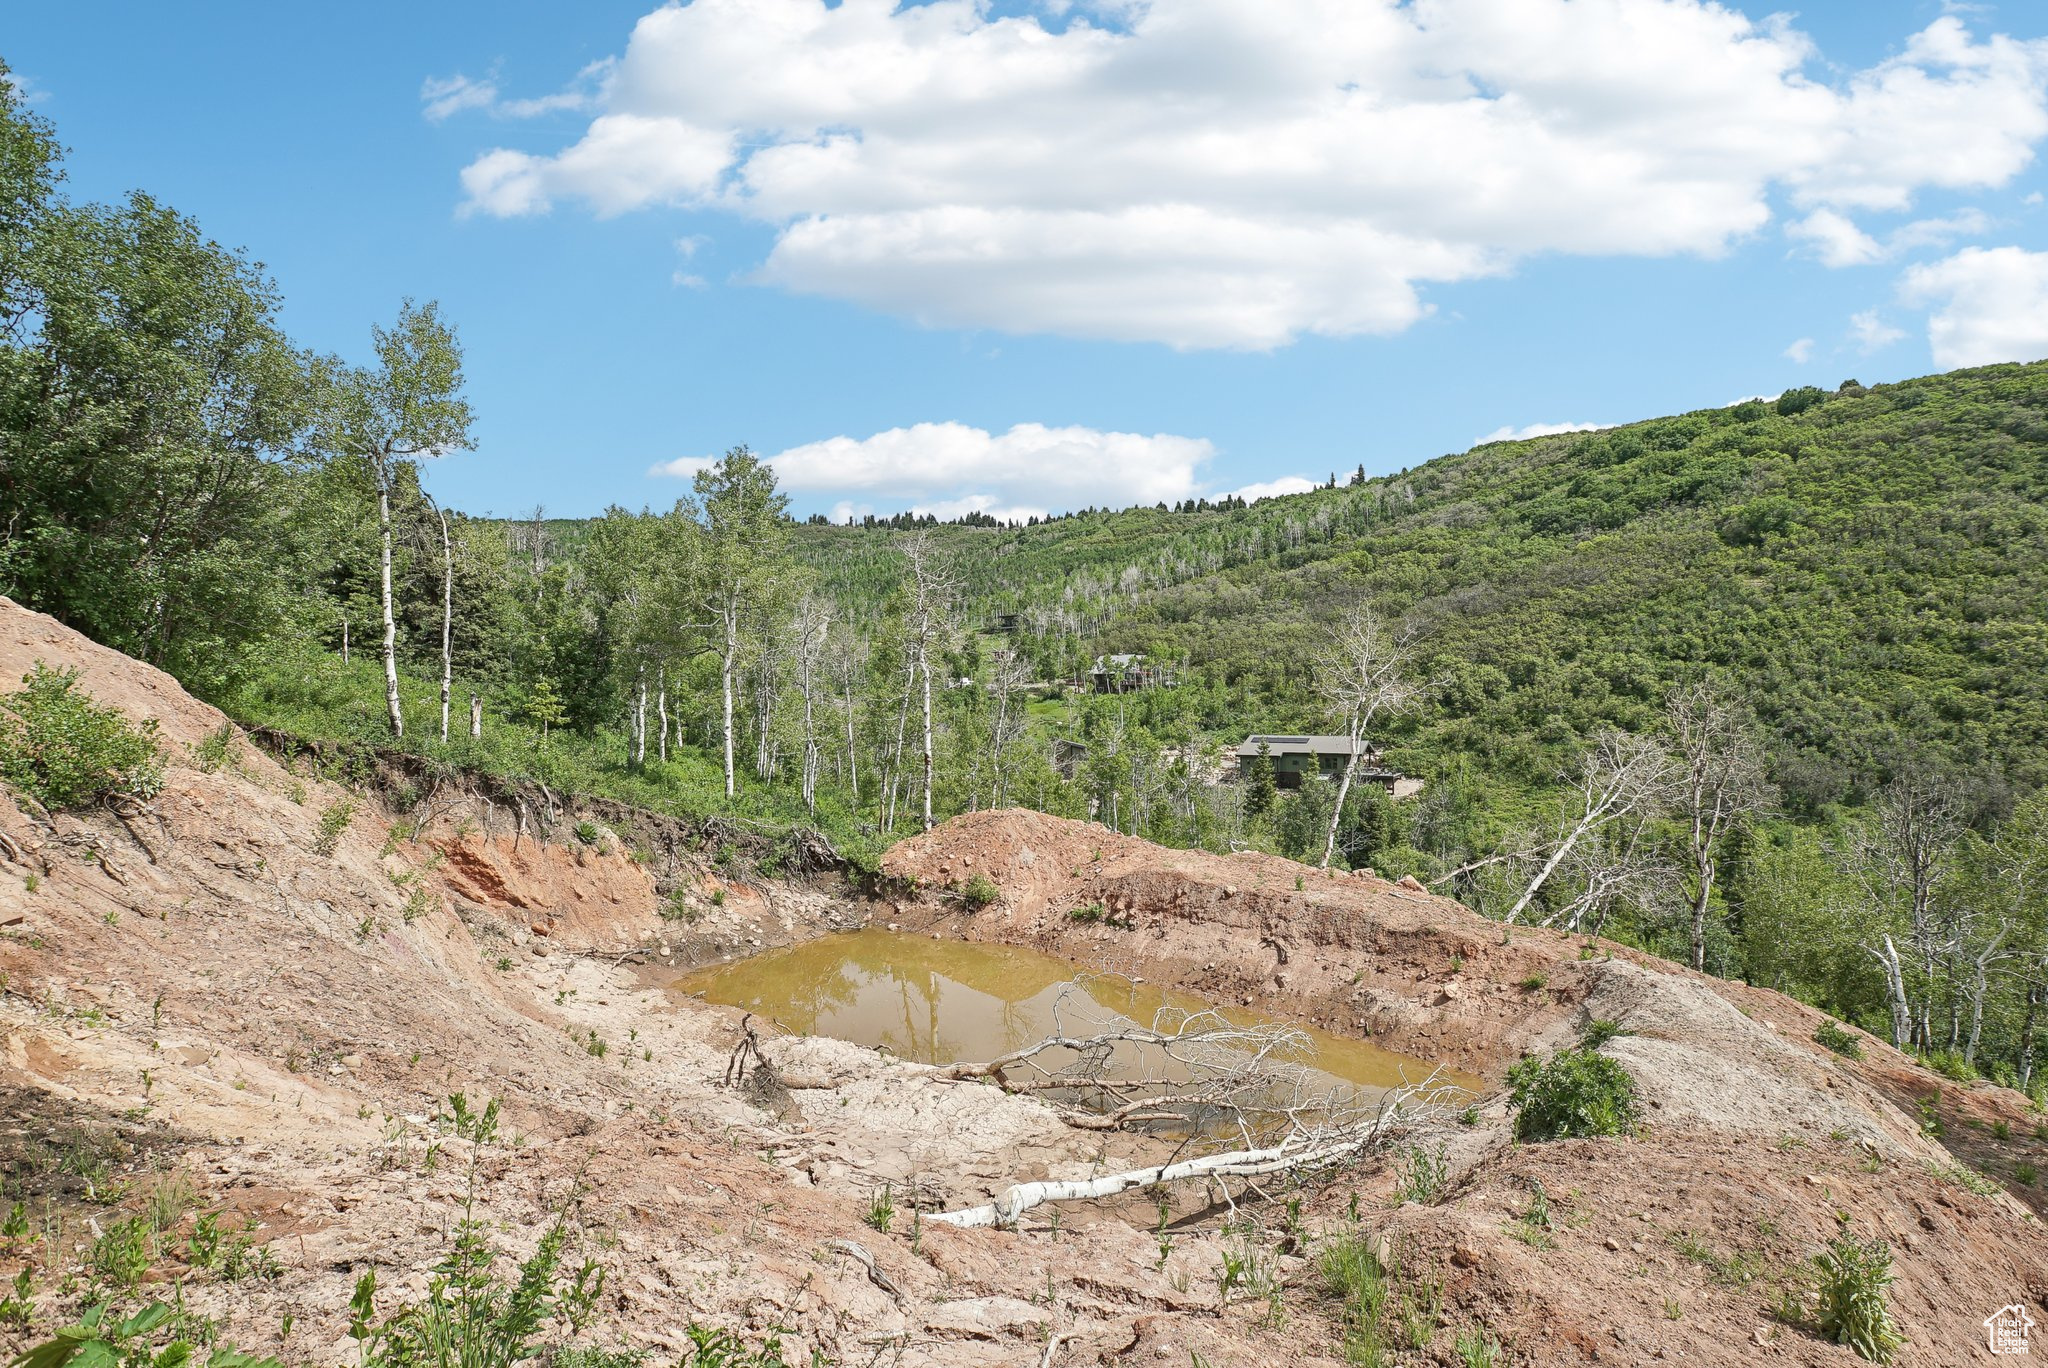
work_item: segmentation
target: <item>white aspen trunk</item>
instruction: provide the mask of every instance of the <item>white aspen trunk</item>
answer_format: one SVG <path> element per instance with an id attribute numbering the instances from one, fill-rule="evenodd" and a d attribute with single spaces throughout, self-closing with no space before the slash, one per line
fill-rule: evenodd
<path id="1" fill-rule="evenodd" d="M 633 726 L 632 763 L 636 768 L 644 765 L 646 754 L 646 727 L 648 692 L 644 663 L 636 668 L 636 695 Z"/>
<path id="2" fill-rule="evenodd" d="M 1974 972 L 1970 997 L 1969 1029 L 1963 1052 L 1965 1060 L 1974 1064 L 1975 1057 L 1981 1038 L 1984 1000 L 1987 990 L 1989 964 L 1994 960 L 2005 936 L 2005 931 L 2001 930 L 1975 959 L 1973 963 Z"/>
<path id="3" fill-rule="evenodd" d="M 1883 951 L 1865 947 L 1879 962 L 1884 975 L 1891 1018 L 1892 1042 L 1895 1048 L 1905 1050 L 1912 1023 L 1912 1014 L 1904 986 L 1901 959 L 1893 938 L 1888 934 L 1882 937 Z"/>
<path id="4" fill-rule="evenodd" d="M 1325 847 L 1318 867 L 1327 871 L 1334 857 L 1334 848 L 1344 805 L 1353 782 L 1360 746 L 1360 729 L 1354 725 L 1350 732 L 1350 751 L 1343 769 L 1335 802 L 1327 828 Z"/>
<path id="5" fill-rule="evenodd" d="M 929 831 L 934 827 L 933 808 L 934 746 L 933 711 L 930 664 L 927 650 L 921 647 L 919 654 L 922 694 L 923 748 L 922 752 L 923 806 L 922 818 L 924 831 Z"/>
<path id="6" fill-rule="evenodd" d="M 1558 847 L 1504 918 L 1505 923 L 1515 923 L 1526 908 L 1578 841 L 1590 827 L 1590 823 L 1582 821 Z"/>
<path id="7" fill-rule="evenodd" d="M 846 729 L 847 783 L 857 811 L 859 801 L 859 785 L 857 763 L 856 721 L 854 699 L 853 674 L 849 667 L 845 677 L 845 713 Z"/>
<path id="8" fill-rule="evenodd" d="M 902 772 L 902 761 L 907 735 L 907 724 L 915 683 L 914 665 L 906 668 L 905 687 L 899 713 L 899 720 L 886 783 L 886 815 L 882 824 L 885 831 L 893 831 Z"/>
<path id="9" fill-rule="evenodd" d="M 473 692 L 470 696 L 470 716 L 469 733 L 472 739 L 480 738 L 482 729 L 482 706 L 480 696 Z"/>
<path id="10" fill-rule="evenodd" d="M 1715 874 L 1711 838 L 1703 839 L 1699 821 L 1696 817 L 1693 824 L 1693 846 L 1695 858 L 1696 891 L 1692 902 L 1690 935 L 1691 967 L 1702 973 L 1705 969 L 1706 929 L 1711 895 Z"/>
<path id="11" fill-rule="evenodd" d="M 658 739 L 659 760 L 665 765 L 669 757 L 669 716 L 666 703 L 665 663 L 658 667 L 657 682 L 657 718 L 659 734 Z"/>
<path id="12" fill-rule="evenodd" d="M 341 619 L 342 631 L 342 657 L 345 667 L 350 661 L 350 624 L 348 616 L 344 613 Z"/>
<path id="13" fill-rule="evenodd" d="M 736 795 L 734 759 L 734 673 L 738 644 L 736 605 L 728 601 L 723 612 L 724 639 L 721 660 L 723 708 L 723 759 L 726 796 L 729 801 Z"/>
<path id="14" fill-rule="evenodd" d="M 401 704 L 395 652 L 396 637 L 392 579 L 392 537 L 390 503 L 390 475 L 387 467 L 379 461 L 379 510 L 381 553 L 381 599 L 383 642 L 383 661 L 389 722 L 394 739 L 402 739 L 404 732 L 404 718 Z"/>
<path id="15" fill-rule="evenodd" d="M 440 525 L 444 559 L 444 593 L 442 635 L 442 672 L 440 692 L 440 741 L 445 746 L 449 737 L 450 702 L 452 682 L 452 548 L 446 512 L 437 507 L 436 511 Z"/>

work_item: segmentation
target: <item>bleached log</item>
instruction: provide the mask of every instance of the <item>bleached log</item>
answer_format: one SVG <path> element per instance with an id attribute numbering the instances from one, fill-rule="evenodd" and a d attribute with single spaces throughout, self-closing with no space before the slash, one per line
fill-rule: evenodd
<path id="1" fill-rule="evenodd" d="M 1024 1212 L 1049 1202 L 1100 1199 L 1135 1190 L 1193 1178 L 1226 1177 L 1254 1177 L 1312 1168 L 1362 1153 L 1376 1142 L 1380 1132 L 1376 1129 L 1340 1141 L 1322 1143 L 1290 1141 L 1271 1148 L 1240 1150 L 1116 1173 L 1085 1180 L 1043 1181 L 1012 1185 L 993 1203 L 927 1216 L 926 1220 L 967 1228 L 1013 1228 Z"/>

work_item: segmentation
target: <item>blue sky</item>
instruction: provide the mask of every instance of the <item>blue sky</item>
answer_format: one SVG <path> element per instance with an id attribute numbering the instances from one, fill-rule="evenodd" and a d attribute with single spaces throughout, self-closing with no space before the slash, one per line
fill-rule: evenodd
<path id="1" fill-rule="evenodd" d="M 438 493 L 474 513 L 668 503 L 687 486 L 652 470 L 744 443 L 779 458 L 799 510 L 1034 510 L 1220 492 L 1349 469 L 1395 470 L 1527 424 L 1612 423 L 1813 383 L 1891 379 L 1967 363 L 2048 356 L 2048 244 L 2038 151 L 2048 136 L 2048 11 L 1885 0 L 1810 5 L 1788 20 L 1673 0 L 1427 0 L 1411 9 L 1371 0 L 1019 0 L 979 11 L 951 0 L 895 12 L 881 0 L 703 0 L 643 22 L 652 3 L 19 6 L 0 27 L 0 52 L 68 146 L 72 193 L 97 199 L 146 188 L 267 264 L 286 295 L 286 326 L 303 343 L 357 358 L 404 294 L 439 299 L 463 331 L 479 443 L 429 476 Z"/>

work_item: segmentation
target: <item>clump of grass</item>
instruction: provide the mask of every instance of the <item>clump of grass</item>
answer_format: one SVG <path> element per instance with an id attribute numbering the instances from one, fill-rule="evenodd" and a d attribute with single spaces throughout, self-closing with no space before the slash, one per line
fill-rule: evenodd
<path id="1" fill-rule="evenodd" d="M 1447 1195 L 1450 1184 L 1445 1148 L 1440 1146 L 1432 1152 L 1418 1146 L 1404 1149 L 1396 1159 L 1396 1184 L 1394 1194 L 1397 1201 L 1436 1205 Z"/>
<path id="2" fill-rule="evenodd" d="M 1001 888 L 984 873 L 976 872 L 960 890 L 960 898 L 970 906 L 978 910 L 996 902 L 1001 896 Z"/>
<path id="3" fill-rule="evenodd" d="M 1629 1134 L 1641 1123 L 1641 1103 L 1635 1080 L 1619 1063 L 1602 1055 L 1581 1049 L 1566 1049 L 1545 1060 L 1525 1059 L 1508 1071 L 1512 1105 L 1516 1107 L 1515 1132 L 1517 1138 L 1534 1141 Z"/>
<path id="4" fill-rule="evenodd" d="M 1502 1350 L 1501 1342 L 1482 1327 L 1472 1327 L 1460 1332 L 1453 1347 L 1463 1368 L 1495 1368 Z"/>
<path id="5" fill-rule="evenodd" d="M 1533 992 L 1543 989 L 1547 984 L 1547 975 L 1539 973 L 1533 973 L 1520 980 L 1519 987 L 1524 991 Z"/>
<path id="6" fill-rule="evenodd" d="M 1099 900 L 1070 910 L 1067 915 L 1070 920 L 1081 923 L 1092 924 L 1102 922 L 1107 915 L 1105 905 Z"/>
<path id="7" fill-rule="evenodd" d="M 1814 1034 L 1814 1040 L 1832 1052 L 1849 1059 L 1862 1059 L 1863 1053 L 1860 1038 L 1834 1021 L 1824 1021 Z"/>
<path id="8" fill-rule="evenodd" d="M 595 847 L 599 845 L 603 835 L 601 827 L 593 821 L 586 819 L 577 822 L 574 828 L 575 838 L 584 846 Z"/>
<path id="9" fill-rule="evenodd" d="M 1904 1342 L 1888 1306 L 1888 1292 L 1892 1280 L 1890 1247 L 1883 1241 L 1859 1242 L 1845 1232 L 1813 1259 L 1815 1288 L 1818 1300 L 1816 1328 L 1832 1342 L 1846 1346 L 1865 1360 L 1882 1364 L 1889 1363 Z"/>
<path id="10" fill-rule="evenodd" d="M 868 1210 L 862 1217 L 864 1223 L 880 1233 L 887 1234 L 896 1212 L 891 1185 L 885 1183 L 882 1189 L 871 1198 Z"/>

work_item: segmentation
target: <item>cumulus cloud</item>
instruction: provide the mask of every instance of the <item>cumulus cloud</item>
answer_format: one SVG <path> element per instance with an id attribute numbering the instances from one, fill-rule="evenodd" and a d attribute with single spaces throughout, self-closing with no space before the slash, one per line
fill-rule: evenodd
<path id="1" fill-rule="evenodd" d="M 1930 307 L 1929 340 L 1936 364 L 1946 368 L 2048 358 L 2048 253 L 2011 247 L 1969 248 L 1938 262 L 1914 266 L 1904 274 L 1901 293 L 1908 304 Z"/>
<path id="2" fill-rule="evenodd" d="M 801 495 L 846 496 L 834 516 L 871 511 L 876 505 L 956 517 L 972 510 L 1012 518 L 1089 506 L 1117 507 L 1184 500 L 1200 493 L 1199 469 L 1216 454 L 1208 440 L 1167 434 L 1150 435 L 1023 423 L 998 434 L 954 421 L 895 428 L 864 438 L 840 436 L 791 448 L 769 458 L 783 487 Z M 684 458 L 656 466 L 651 473 L 688 478 L 708 464 L 704 458 Z"/>
<path id="3" fill-rule="evenodd" d="M 1812 357 L 1816 343 L 1812 337 L 1804 337 L 1794 341 L 1784 351 L 1783 355 L 1796 364 L 1806 364 Z"/>
<path id="4" fill-rule="evenodd" d="M 848 299 L 932 324 L 1163 342 L 1180 347 L 1270 348 L 1300 336 L 1397 332 L 1427 315 L 1427 286 L 1500 273 L 1532 253 L 1715 255 L 1770 222 L 1772 195 L 1788 195 L 1823 242 L 1854 243 L 1851 212 L 1902 212 L 1920 190 L 2001 186 L 2027 165 L 2048 129 L 2048 43 L 1982 35 L 1944 14 L 1879 65 L 1832 80 L 1810 41 L 1785 19 L 1754 20 L 1710 0 L 1155 0 L 1042 0 L 1022 13 L 998 13 L 982 1 L 692 0 L 642 17 L 619 60 L 589 87 L 597 114 L 580 140 L 559 152 L 493 148 L 462 173 L 471 211 L 516 216 L 579 200 L 603 215 L 662 204 L 726 210 L 774 225 L 779 233 L 759 275 L 792 290 Z"/>
<path id="5" fill-rule="evenodd" d="M 1850 319 L 1850 337 L 1862 352 L 1869 354 L 1889 346 L 1905 336 L 1904 331 L 1885 321 L 1876 308 L 1853 314 Z"/>
<path id="6" fill-rule="evenodd" d="M 1787 225 L 1786 233 L 1829 268 L 1872 264 L 1892 259 L 1909 250 L 1930 246 L 1943 247 L 1957 238 L 1981 234 L 1989 228 L 1990 220 L 1980 211 L 1970 208 L 1948 216 L 1911 221 L 1888 233 L 1882 241 L 1861 230 L 1851 219 L 1833 210 L 1820 209 Z"/>
<path id="7" fill-rule="evenodd" d="M 1537 437 L 1567 433 L 1602 430 L 1613 425 L 1596 423 L 1567 423 L 1550 424 L 1540 423 L 1526 425 L 1519 428 L 1505 425 L 1473 441 L 1475 446 L 1504 441 L 1525 440 Z"/>

